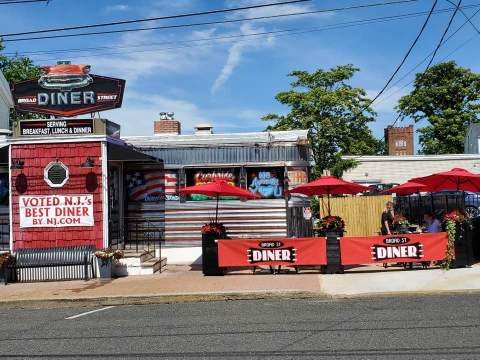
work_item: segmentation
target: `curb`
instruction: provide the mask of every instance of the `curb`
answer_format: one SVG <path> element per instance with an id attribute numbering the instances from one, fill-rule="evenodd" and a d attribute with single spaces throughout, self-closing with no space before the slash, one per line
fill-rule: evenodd
<path id="1" fill-rule="evenodd" d="M 198 293 L 172 294 L 145 296 L 111 296 L 73 299 L 69 298 L 40 299 L 24 300 L 10 300 L 0 301 L 0 310 L 9 309 L 45 309 L 54 308 L 87 307 L 117 306 L 140 305 L 169 304 L 200 302 L 248 300 L 269 300 L 306 299 L 322 301 L 363 300 L 379 298 L 424 296 L 472 295 L 480 295 L 480 289 L 470 289 L 466 290 L 440 290 L 418 291 L 392 292 L 353 294 L 328 294 L 315 292 L 301 291 L 278 291 L 248 292 L 214 293 Z"/>
<path id="2" fill-rule="evenodd" d="M 249 300 L 260 300 L 269 299 L 273 300 L 288 299 L 328 299 L 325 295 L 319 293 L 298 291 L 278 291 L 276 292 L 221 293 L 185 294 L 174 294 L 143 296 L 121 296 L 85 298 L 79 298 L 75 299 L 67 298 L 20 300 L 12 300 L 0 301 L 0 309 L 40 309 L 66 307 L 82 307 L 136 305 L 165 304 L 220 301 Z"/>

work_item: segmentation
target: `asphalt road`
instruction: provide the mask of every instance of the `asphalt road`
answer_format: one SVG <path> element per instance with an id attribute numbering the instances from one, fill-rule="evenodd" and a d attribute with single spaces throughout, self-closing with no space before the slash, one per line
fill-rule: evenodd
<path id="1" fill-rule="evenodd" d="M 480 295 L 452 295 L 446 296 L 408 297 L 353 300 L 258 300 L 112 307 L 85 315 L 80 314 L 100 308 L 72 308 L 32 310 L 8 310 L 0 308 L 0 358 L 57 359 L 61 358 L 92 359 L 158 358 L 163 359 L 396 359 L 480 359 Z"/>

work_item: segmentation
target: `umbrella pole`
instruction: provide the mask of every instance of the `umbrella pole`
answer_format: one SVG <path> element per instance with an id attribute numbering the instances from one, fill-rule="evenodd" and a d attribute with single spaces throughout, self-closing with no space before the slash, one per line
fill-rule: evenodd
<path id="1" fill-rule="evenodd" d="M 420 192 L 420 191 L 417 192 L 418 196 L 419 214 L 418 218 L 419 222 L 419 224 L 421 224 L 423 219 L 423 203 L 422 198 Z"/>
<path id="2" fill-rule="evenodd" d="M 330 190 L 328 190 L 327 195 L 328 211 L 328 216 L 331 216 L 331 212 L 330 199 Z"/>
<path id="3" fill-rule="evenodd" d="M 216 201 L 216 214 L 215 223 L 218 223 L 218 216 L 219 200 L 219 194 L 217 194 Z"/>

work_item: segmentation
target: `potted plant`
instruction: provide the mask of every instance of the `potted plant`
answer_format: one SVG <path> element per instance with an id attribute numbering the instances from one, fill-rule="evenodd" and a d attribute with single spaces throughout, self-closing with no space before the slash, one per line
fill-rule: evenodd
<path id="1" fill-rule="evenodd" d="M 218 244 L 214 241 L 217 239 L 226 239 L 226 229 L 224 225 L 219 223 L 213 222 L 204 225 L 201 230 L 202 234 L 202 270 L 204 275 L 213 275 L 220 276 L 224 274 L 223 269 L 218 267 Z"/>
<path id="2" fill-rule="evenodd" d="M 98 261 L 98 266 L 99 270 L 100 278 L 105 279 L 110 279 L 112 276 L 112 265 L 113 261 L 117 261 L 125 256 L 123 250 L 115 250 L 110 247 L 97 251 L 94 254 Z"/>
<path id="3" fill-rule="evenodd" d="M 330 236 L 328 235 L 339 237 L 343 236 L 344 231 L 345 227 L 345 223 L 343 219 L 339 216 L 334 216 L 331 215 L 324 217 L 320 220 L 318 225 L 320 232 L 322 236 Z"/>
<path id="4" fill-rule="evenodd" d="M 223 224 L 214 222 L 210 222 L 202 226 L 201 231 L 202 235 L 202 239 L 210 240 L 211 239 L 222 239 L 226 238 L 226 232 L 227 232 L 225 227 Z"/>
<path id="5" fill-rule="evenodd" d="M 406 217 L 401 214 L 395 214 L 393 221 L 393 225 L 395 233 L 403 234 L 407 233 L 410 224 Z"/>
<path id="6" fill-rule="evenodd" d="M 446 255 L 442 264 L 442 268 L 449 269 L 454 262 L 456 266 L 468 266 L 473 262 L 472 255 L 472 246 L 471 242 L 472 240 L 470 235 L 471 226 L 465 214 L 459 210 L 454 210 L 444 215 L 443 220 L 443 226 L 448 235 L 448 241 Z"/>

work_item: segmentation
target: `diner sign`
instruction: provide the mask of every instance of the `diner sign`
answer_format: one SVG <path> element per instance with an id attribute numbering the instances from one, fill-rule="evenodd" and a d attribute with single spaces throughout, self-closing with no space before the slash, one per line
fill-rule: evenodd
<path id="1" fill-rule="evenodd" d="M 125 80 L 90 74 L 90 65 L 80 64 L 71 64 L 67 62 L 60 62 L 55 65 L 41 67 L 42 75 L 38 78 L 12 83 L 11 88 L 14 101 L 15 111 L 52 115 L 62 117 L 68 117 L 107 110 L 121 107 L 125 85 Z"/>
<path id="2" fill-rule="evenodd" d="M 342 265 L 347 265 L 377 263 L 418 262 L 427 262 L 441 260 L 445 259 L 448 237 L 446 232 L 440 233 L 409 234 L 378 236 L 356 237 L 343 237 L 340 242 L 341 261 Z"/>
<path id="3" fill-rule="evenodd" d="M 258 266 L 262 265 L 273 266 L 325 265 L 327 263 L 326 252 L 326 243 L 325 238 L 276 238 L 272 239 L 238 239 L 218 240 L 219 267 L 249 266 Z"/>
<path id="4" fill-rule="evenodd" d="M 20 228 L 34 227 L 55 227 L 78 226 L 94 226 L 93 207 L 93 195 L 89 194 L 85 195 L 41 195 L 19 196 Z"/>
<path id="5" fill-rule="evenodd" d="M 20 121 L 20 135 L 25 136 L 51 136 L 74 135 L 78 135 L 93 134 L 93 119 L 79 119 L 71 120 L 63 119 L 61 120 L 47 120 L 25 121 Z"/>

